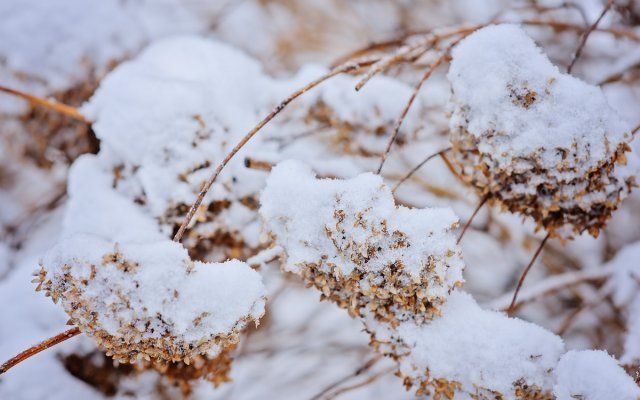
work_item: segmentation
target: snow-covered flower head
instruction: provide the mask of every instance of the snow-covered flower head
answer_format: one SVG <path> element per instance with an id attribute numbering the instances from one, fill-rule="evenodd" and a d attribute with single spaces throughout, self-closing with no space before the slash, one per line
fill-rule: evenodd
<path id="1" fill-rule="evenodd" d="M 634 184 L 634 171 L 623 167 L 626 163 L 625 152 L 629 151 L 630 130 L 608 103 L 600 89 L 559 71 L 520 27 L 512 25 L 498 25 L 481 29 L 462 41 L 453 51 L 453 57 L 448 76 L 452 89 L 450 129 L 454 158 L 460 167 L 463 178 L 484 196 L 508 210 L 533 217 L 536 223 L 554 236 L 567 237 L 587 231 L 595 237 Z"/>
<path id="2" fill-rule="evenodd" d="M 210 86 L 175 81 L 185 73 L 195 82 L 206 82 L 204 76 L 216 68 L 226 68 L 214 62 L 217 56 L 224 55 L 245 60 L 247 73 L 258 75 L 259 67 L 235 50 L 199 39 L 182 38 L 167 41 L 151 47 L 137 59 L 121 65 L 103 81 L 97 93 L 82 110 L 92 118 L 97 136 L 101 141 L 99 154 L 81 156 L 72 166 L 68 180 L 68 202 L 60 240 L 44 257 L 37 277 L 38 287 L 62 305 L 72 324 L 94 339 L 100 348 L 117 360 L 154 368 L 179 379 L 203 377 L 215 383 L 224 382 L 229 366 L 229 354 L 248 322 L 258 322 L 264 312 L 265 291 L 260 274 L 241 261 L 201 262 L 196 259 L 228 259 L 228 253 L 210 255 L 210 247 L 196 258 L 198 240 L 185 245 L 172 241 L 174 224 L 182 219 L 180 206 L 190 203 L 201 184 L 206 167 L 224 156 L 226 146 L 232 139 L 227 131 L 242 132 L 244 127 L 236 120 L 220 120 L 220 115 L 235 114 L 236 109 L 216 109 L 204 115 L 205 104 L 214 98 Z M 248 182 L 242 194 L 237 186 L 222 182 L 204 204 L 206 211 L 198 215 L 205 226 L 194 235 L 198 239 L 212 238 L 222 231 L 229 236 L 237 234 L 257 216 L 241 203 L 247 194 L 257 190 L 251 176 L 255 171 L 236 170 L 232 182 Z M 176 52 L 192 58 L 194 63 L 168 65 L 166 61 L 176 56 Z M 224 97 L 235 88 L 216 87 L 215 96 Z M 224 220 L 213 223 L 214 217 L 226 212 Z M 228 104 L 240 105 L 244 98 Z M 178 106 L 173 102 L 176 98 L 183 99 Z"/>
<path id="3" fill-rule="evenodd" d="M 299 162 L 289 161 L 280 164 L 273 169 L 261 198 L 261 213 L 267 230 L 277 244 L 283 248 L 283 270 L 301 275 L 306 283 L 319 289 L 324 297 L 349 310 L 351 315 L 360 316 L 365 309 L 380 320 L 394 324 L 407 319 L 422 321 L 430 319 L 436 314 L 454 287 L 461 284 L 463 263 L 452 231 L 459 221 L 450 209 L 412 209 L 396 206 L 390 190 L 377 175 L 366 173 L 349 180 L 317 179 L 308 167 Z"/>
<path id="4" fill-rule="evenodd" d="M 553 369 L 564 350 L 564 344 L 561 338 L 534 324 L 506 316 L 498 312 L 482 309 L 469 294 L 455 289 L 441 310 L 441 316 L 422 324 L 417 324 L 413 321 L 403 322 L 394 329 L 371 320 L 366 321 L 367 329 L 375 339 L 378 349 L 398 362 L 398 375 L 403 378 L 406 387 L 416 391 L 416 395 L 429 395 L 435 399 L 469 398 L 476 399 L 507 399 L 552 400 Z"/>
<path id="5" fill-rule="evenodd" d="M 56 302 L 60 303 L 70 317 L 70 322 L 94 338 L 100 347 L 116 360 L 127 362 L 142 360 L 161 362 L 189 362 L 199 356 L 215 357 L 224 349 L 234 345 L 240 332 L 249 320 L 257 323 L 264 311 L 264 290 L 260 276 L 247 265 L 238 261 L 210 264 L 191 261 L 182 245 L 167 240 L 154 243 L 115 245 L 91 235 L 75 235 L 70 239 L 62 241 L 44 257 L 38 279 L 41 289 Z"/>

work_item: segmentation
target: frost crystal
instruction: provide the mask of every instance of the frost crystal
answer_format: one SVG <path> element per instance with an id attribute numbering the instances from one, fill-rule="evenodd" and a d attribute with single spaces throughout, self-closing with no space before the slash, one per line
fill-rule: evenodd
<path id="1" fill-rule="evenodd" d="M 608 104 L 601 90 L 560 72 L 520 28 L 513 25 L 497 25 L 479 30 L 461 42 L 453 51 L 453 58 L 448 76 L 453 92 L 451 103 L 453 114 L 450 122 L 451 136 L 455 159 L 461 168 L 463 178 L 481 193 L 508 210 L 533 217 L 537 224 L 555 236 L 567 237 L 587 231 L 595 237 L 634 183 L 631 171 L 619 167 L 625 164 L 630 137 L 628 127 Z"/>
<path id="2" fill-rule="evenodd" d="M 461 284 L 463 263 L 452 232 L 459 221 L 450 209 L 411 209 L 395 205 L 390 189 L 384 185 L 380 177 L 369 173 L 347 180 L 316 179 L 310 168 L 298 162 L 288 161 L 275 167 L 268 179 L 266 188 L 262 194 L 260 211 L 268 231 L 276 243 L 284 249 L 284 269 L 302 276 L 306 283 L 317 287 L 324 297 L 349 310 L 351 315 L 358 316 L 365 310 L 374 314 L 377 319 L 394 324 L 406 320 L 424 321 L 433 318 L 454 287 Z"/>

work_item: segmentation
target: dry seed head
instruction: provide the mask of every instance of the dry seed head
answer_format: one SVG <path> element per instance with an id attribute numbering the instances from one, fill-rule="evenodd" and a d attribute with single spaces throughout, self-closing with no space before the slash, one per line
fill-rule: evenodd
<path id="1" fill-rule="evenodd" d="M 441 308 L 441 315 L 423 323 L 404 321 L 395 327 L 382 323 L 371 316 L 364 317 L 365 328 L 372 338 L 372 344 L 377 351 L 395 360 L 398 364 L 398 373 L 407 388 L 416 391 L 416 395 L 428 395 L 432 398 L 451 399 L 456 397 L 488 400 L 499 399 L 550 400 L 554 382 L 552 371 L 565 348 L 561 338 L 531 323 L 510 318 L 499 312 L 482 310 L 470 295 L 456 288 Z"/>
<path id="2" fill-rule="evenodd" d="M 452 115 L 450 123 L 453 157 L 464 180 L 504 209 L 532 217 L 540 228 L 544 228 L 553 236 L 568 238 L 586 231 L 596 237 L 621 201 L 635 184 L 634 169 L 626 168 L 629 136 L 627 127 L 607 102 L 601 90 L 560 72 L 521 29 L 511 24 L 485 28 L 471 35 L 456 47 L 448 76 L 453 88 L 451 103 Z"/>
<path id="3" fill-rule="evenodd" d="M 196 360 L 213 359 L 221 352 L 234 346 L 242 329 L 250 321 L 257 323 L 264 311 L 264 289 L 259 275 L 243 263 L 235 260 L 220 264 L 193 263 L 186 255 L 186 251 L 179 244 L 172 242 L 144 245 L 113 246 L 101 240 L 83 237 L 60 243 L 48 253 L 36 278 L 38 285 L 36 290 L 42 290 L 56 302 L 60 302 L 70 318 L 70 323 L 77 326 L 96 341 L 98 346 L 117 361 L 132 363 L 145 361 L 159 365 L 180 362 L 189 365 Z M 99 251 L 103 256 L 94 256 Z"/>
<path id="4" fill-rule="evenodd" d="M 381 178 L 372 174 L 364 174 L 349 180 L 316 179 L 311 170 L 301 163 L 290 161 L 281 164 L 273 169 L 261 198 L 261 214 L 265 222 L 265 226 L 275 243 L 283 248 L 283 269 L 300 275 L 309 286 L 314 286 L 321 291 L 323 297 L 348 310 L 352 316 L 362 316 L 364 312 L 373 314 L 376 319 L 394 325 L 403 320 L 425 321 L 434 317 L 452 289 L 461 284 L 463 264 L 452 232 L 458 220 L 450 209 L 411 209 L 396 206 L 390 190 L 382 182 Z"/>

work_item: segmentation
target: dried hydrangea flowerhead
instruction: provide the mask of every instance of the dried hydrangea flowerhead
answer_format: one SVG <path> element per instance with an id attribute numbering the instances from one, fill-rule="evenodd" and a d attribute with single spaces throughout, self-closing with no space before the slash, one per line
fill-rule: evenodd
<path id="1" fill-rule="evenodd" d="M 559 71 L 520 27 L 512 25 L 498 25 L 481 29 L 462 41 L 453 51 L 448 78 L 452 86 L 450 131 L 454 157 L 463 178 L 491 201 L 510 211 L 532 217 L 540 228 L 544 228 L 553 236 L 568 238 L 586 231 L 596 237 L 621 201 L 635 184 L 633 170 L 624 167 L 631 137 L 628 127 L 608 104 L 601 89 Z"/>
<path id="2" fill-rule="evenodd" d="M 440 316 L 424 324 L 417 324 L 412 321 L 403 322 L 396 329 L 391 329 L 385 324 L 367 322 L 367 328 L 376 339 L 379 350 L 395 359 L 399 366 L 398 375 L 404 379 L 405 386 L 420 395 L 426 395 L 434 399 L 470 398 L 487 400 L 492 399 L 554 400 L 552 392 L 554 381 L 553 370 L 564 351 L 564 345 L 561 338 L 534 324 L 506 316 L 499 312 L 482 310 L 470 295 L 456 288 L 442 308 Z"/>
<path id="3" fill-rule="evenodd" d="M 204 263 L 191 261 L 185 249 L 179 244 L 168 240 L 141 244 L 113 244 L 94 235 L 78 234 L 60 242 L 45 256 L 38 277 L 38 290 L 44 290 L 54 301 L 60 303 L 70 318 L 70 322 L 95 339 L 98 345 L 117 361 L 126 362 L 148 361 L 158 368 L 175 368 L 175 363 L 189 364 L 193 361 L 204 367 L 207 360 L 212 360 L 237 343 L 239 333 L 249 321 L 257 322 L 264 312 L 265 290 L 258 273 L 252 270 L 247 264 L 234 260 L 223 263 Z"/>
<path id="4" fill-rule="evenodd" d="M 265 226 L 275 243 L 283 248 L 283 270 L 299 274 L 308 285 L 318 288 L 323 296 L 349 311 L 352 316 L 361 316 L 365 311 L 376 319 L 394 325 L 404 320 L 425 321 L 436 315 L 452 289 L 462 282 L 463 262 L 452 231 L 459 222 L 451 209 L 412 209 L 396 206 L 391 192 L 379 176 L 368 173 L 349 180 L 317 179 L 310 168 L 299 162 L 285 161 L 273 169 L 261 198 L 260 213 L 264 220 Z"/>
<path id="5" fill-rule="evenodd" d="M 247 125 L 267 109 L 265 97 L 273 92 L 275 82 L 262 72 L 260 64 L 236 49 L 224 44 L 202 38 L 185 36 L 157 41 L 132 60 L 122 63 L 102 81 L 96 93 L 81 110 L 94 121 L 93 128 L 101 143 L 101 159 L 109 166 L 114 188 L 142 206 L 159 221 L 166 236 L 174 235 L 212 170 L 251 127 Z M 216 182 L 204 200 L 182 242 L 193 258 L 210 261 L 220 261 L 232 258 L 245 259 L 255 254 L 259 245 L 260 221 L 257 214 L 259 189 L 263 186 L 265 173 L 244 167 L 242 156 L 229 163 L 224 176 Z M 252 150 L 253 143 L 246 148 Z"/>

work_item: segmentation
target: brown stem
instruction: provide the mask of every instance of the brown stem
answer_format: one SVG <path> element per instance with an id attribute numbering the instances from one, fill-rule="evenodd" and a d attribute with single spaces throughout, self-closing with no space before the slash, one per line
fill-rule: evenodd
<path id="1" fill-rule="evenodd" d="M 403 35 L 401 37 L 379 42 L 373 42 L 362 48 L 358 49 L 336 59 L 331 65 L 331 67 L 335 67 L 340 65 L 350 60 L 363 56 L 373 51 L 387 49 L 385 48 L 402 45 L 404 41 L 408 35 Z"/>
<path id="2" fill-rule="evenodd" d="M 277 115 L 291 102 L 309 90 L 317 86 L 321 83 L 336 75 L 356 70 L 371 63 L 371 59 L 360 62 L 349 62 L 332 70 L 328 73 L 314 80 L 291 94 L 279 104 L 264 118 L 241 139 L 232 150 L 228 153 L 209 178 L 204 184 L 195 201 L 192 205 L 180 227 L 172 240 L 179 242 L 187 228 L 195 213 L 200 206 L 204 198 L 215 181 L 221 172 L 228 163 L 245 144 L 262 128 Z"/>
<path id="3" fill-rule="evenodd" d="M 396 122 L 393 133 L 388 142 L 384 153 L 382 154 L 380 163 L 376 174 L 380 174 L 384 164 L 393 144 L 398 136 L 400 128 L 407 114 L 423 84 L 442 63 L 449 58 L 449 54 L 452 48 L 456 46 L 460 41 L 474 31 L 462 32 L 462 35 L 448 45 L 442 53 L 430 66 L 425 72 L 415 87 L 409 100 L 405 106 L 400 116 Z"/>
<path id="4" fill-rule="evenodd" d="M 445 153 L 451 150 L 453 148 L 449 147 L 444 149 L 430 155 L 417 165 L 408 173 L 396 184 L 392 190 L 394 193 L 398 188 L 398 187 L 412 176 L 421 168 L 428 162 L 437 156 L 441 155 L 441 153 Z"/>
<path id="5" fill-rule="evenodd" d="M 4 86 L 0 86 L 0 92 L 4 92 L 8 94 L 16 96 L 26 100 L 32 104 L 41 106 L 60 113 L 79 121 L 86 123 L 91 123 L 74 107 L 60 103 L 54 100 L 51 100 L 39 97 L 13 89 Z"/>
<path id="6" fill-rule="evenodd" d="M 532 26 L 541 26 L 548 27 L 559 30 L 566 30 L 583 31 L 585 30 L 584 26 L 566 22 L 550 20 L 532 19 L 519 21 L 520 24 Z M 636 34 L 633 30 L 624 28 L 608 27 L 610 28 L 599 28 L 597 27 L 592 30 L 599 32 L 605 32 L 614 35 L 614 36 L 628 39 L 636 41 L 640 41 L 640 35 Z"/>
<path id="7" fill-rule="evenodd" d="M 614 5 L 614 0 L 609 0 L 599 16 L 596 20 L 587 30 L 583 32 L 582 36 L 576 51 L 572 60 L 566 71 L 570 74 L 576 62 L 579 58 L 586 43 L 590 34 L 595 30 L 605 15 L 610 9 Z"/>
<path id="8" fill-rule="evenodd" d="M 335 388 L 351 379 L 360 375 L 367 371 L 375 365 L 383 356 L 378 355 L 369 360 L 357 369 L 351 374 L 345 377 L 344 377 L 328 386 L 320 392 L 311 398 L 310 400 L 317 400 L 322 398 L 326 394 Z"/>
<path id="9" fill-rule="evenodd" d="M 460 244 L 461 241 L 466 232 L 470 226 L 472 222 L 480 210 L 487 201 L 489 197 L 489 195 L 488 194 L 483 197 L 478 205 L 473 212 L 471 216 L 467 221 L 464 226 L 456 242 L 456 244 Z"/>
<path id="10" fill-rule="evenodd" d="M 446 152 L 440 152 L 438 155 L 442 158 L 448 168 L 461 182 L 465 183 L 465 182 L 462 176 L 455 168 L 451 162 L 446 155 Z"/>
<path id="11" fill-rule="evenodd" d="M 380 163 L 376 173 L 379 175 L 381 171 L 393 144 L 398 136 L 400 128 L 421 88 L 425 81 L 431 76 L 433 72 L 448 56 L 448 51 L 445 51 L 436 61 L 432 63 L 430 67 L 425 72 L 415 87 L 399 118 L 398 118 L 394 127 L 394 131 L 387 144 L 385 151 L 382 153 Z"/>
<path id="12" fill-rule="evenodd" d="M 246 168 L 265 171 L 270 171 L 274 166 L 274 164 L 268 161 L 260 160 L 255 159 L 250 157 L 246 157 L 244 161 L 244 164 Z"/>
<path id="13" fill-rule="evenodd" d="M 488 24 L 478 24 L 468 27 L 458 28 L 440 33 L 435 33 L 432 31 L 428 33 L 422 33 L 423 38 L 415 43 L 406 45 L 400 48 L 394 53 L 386 57 L 382 58 L 371 67 L 359 82 L 355 85 L 355 90 L 358 91 L 374 76 L 385 71 L 392 66 L 401 61 L 414 61 L 418 59 L 431 48 L 436 45 L 442 40 L 459 35 L 464 37 Z M 451 46 L 455 45 L 454 42 Z M 460 37 L 456 42 L 460 40 Z"/>
<path id="14" fill-rule="evenodd" d="M 334 399 L 343 394 L 348 392 L 368 385 L 375 381 L 381 377 L 394 371 L 396 368 L 395 366 L 383 370 L 377 373 L 372 375 L 364 381 L 340 388 L 333 393 L 326 396 L 325 400 L 329 400 Z"/>
<path id="15" fill-rule="evenodd" d="M 512 300 L 508 309 L 507 310 L 507 314 L 511 314 L 514 309 L 517 299 L 518 294 L 523 284 L 525 279 L 536 260 L 550 236 L 548 233 L 541 242 L 529 263 L 521 275 L 514 293 Z"/>
<path id="16" fill-rule="evenodd" d="M 54 346 L 75 336 L 80 333 L 80 329 L 76 327 L 45 340 L 38 344 L 27 349 L 4 363 L 0 367 L 0 376 L 16 365 L 25 360 L 42 351 Z"/>

